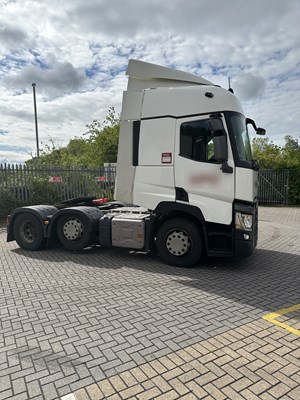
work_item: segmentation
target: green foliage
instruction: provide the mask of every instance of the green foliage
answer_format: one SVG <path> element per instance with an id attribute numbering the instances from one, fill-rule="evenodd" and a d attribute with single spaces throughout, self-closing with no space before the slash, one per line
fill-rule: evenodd
<path id="1" fill-rule="evenodd" d="M 38 204 L 47 204 L 56 202 L 61 200 L 61 194 L 56 188 L 55 184 L 49 182 L 49 178 L 43 177 L 31 177 L 29 181 L 28 188 L 28 193 L 29 195 L 27 203 L 31 205 Z"/>
<path id="2" fill-rule="evenodd" d="M 104 122 L 100 123 L 95 119 L 91 124 L 86 126 L 88 130 L 85 135 L 89 135 L 88 142 L 90 145 L 90 154 L 89 165 L 102 165 L 106 162 L 109 163 L 113 163 L 117 161 L 117 157 L 119 134 L 119 116 L 115 112 L 114 108 L 110 108 L 109 113 Z"/>
<path id="3" fill-rule="evenodd" d="M 267 138 L 255 138 L 252 143 L 253 151 L 253 158 L 259 161 L 260 168 L 265 169 L 269 169 L 280 168 L 282 162 L 281 151 L 281 147 L 277 146 Z"/>
<path id="4" fill-rule="evenodd" d="M 16 193 L 10 188 L 9 189 L 5 188 L 1 188 L 0 212 L 0 221 L 6 217 L 13 210 L 26 204 L 21 200 L 16 197 Z"/>
<path id="5" fill-rule="evenodd" d="M 300 167 L 300 145 L 299 145 L 297 140 L 293 139 L 292 136 L 289 135 L 284 137 L 286 142 L 285 145 L 282 149 L 282 157 L 284 161 L 284 164 L 289 168 L 295 168 Z"/>
<path id="6" fill-rule="evenodd" d="M 81 166 L 88 167 L 101 166 L 105 163 L 111 163 L 116 162 L 117 156 L 119 133 L 119 128 L 120 118 L 113 107 L 109 109 L 108 114 L 103 122 L 99 122 L 95 120 L 90 124 L 86 126 L 87 132 L 83 135 L 86 137 L 71 139 L 66 147 L 61 147 L 55 139 L 50 138 L 48 143 L 44 144 L 40 151 L 40 155 L 39 159 L 35 158 L 26 161 L 27 166 L 39 164 L 41 166 Z"/>
<path id="7" fill-rule="evenodd" d="M 291 168 L 300 166 L 300 146 L 296 140 L 291 137 L 293 136 L 287 135 L 285 138 L 285 145 L 282 147 L 276 145 L 271 141 L 267 138 L 257 138 L 253 139 L 253 152 L 254 158 L 258 160 L 261 168 L 280 169 L 287 168 Z"/>
<path id="8" fill-rule="evenodd" d="M 49 137 L 49 142 L 47 143 L 42 143 L 43 148 L 42 146 L 40 149 L 40 157 L 38 158 L 34 157 L 30 160 L 28 160 L 24 163 L 28 166 L 34 165 L 38 163 L 40 166 L 55 165 L 61 165 L 64 159 L 64 148 L 60 147 L 59 143 L 53 138 Z"/>
<path id="9" fill-rule="evenodd" d="M 276 145 L 267 138 L 255 138 L 253 141 L 253 150 L 254 158 L 258 160 L 261 169 L 273 169 L 277 170 L 284 169 L 289 169 L 289 204 L 293 205 L 300 204 L 300 146 L 297 141 L 292 136 L 288 135 L 285 138 L 285 145 L 282 147 Z"/>
<path id="10" fill-rule="evenodd" d="M 291 169 L 290 167 L 289 184 L 289 204 L 292 205 L 299 205 L 300 203 L 300 167 L 292 167 Z"/>
<path id="11" fill-rule="evenodd" d="M 51 182 L 50 184 L 47 178 L 31 177 L 25 188 L 24 186 L 20 187 L 16 185 L 11 185 L 8 187 L 1 188 L 0 205 L 0 217 L 4 218 L 7 215 L 11 213 L 14 209 L 22 206 L 40 204 L 51 204 L 57 201 L 61 201 L 61 193 L 55 190 L 55 188 Z M 22 198 L 26 198 L 28 200 L 22 200 Z"/>

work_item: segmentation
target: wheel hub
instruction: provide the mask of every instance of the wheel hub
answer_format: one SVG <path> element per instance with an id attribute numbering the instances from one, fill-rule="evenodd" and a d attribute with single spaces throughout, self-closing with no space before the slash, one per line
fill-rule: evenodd
<path id="1" fill-rule="evenodd" d="M 80 220 L 79 220 L 75 218 L 72 218 L 65 222 L 65 223 L 63 227 L 63 232 L 65 237 L 69 240 L 77 240 L 81 238 L 83 234 L 83 226 Z"/>
<path id="2" fill-rule="evenodd" d="M 26 222 L 23 229 L 23 239 L 25 239 L 25 241 L 30 242 L 34 241 L 34 240 L 36 237 L 36 232 L 35 228 L 33 224 L 29 222 Z"/>
<path id="3" fill-rule="evenodd" d="M 166 245 L 168 251 L 172 254 L 176 256 L 181 256 L 189 252 L 191 244 L 190 243 L 189 236 L 183 231 L 173 231 L 167 236 Z"/>

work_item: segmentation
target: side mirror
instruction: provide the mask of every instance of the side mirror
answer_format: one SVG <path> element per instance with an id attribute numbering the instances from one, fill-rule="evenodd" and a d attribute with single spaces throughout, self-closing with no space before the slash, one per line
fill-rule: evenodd
<path id="1" fill-rule="evenodd" d="M 213 138 L 214 146 L 214 157 L 217 161 L 222 163 L 221 170 L 225 173 L 233 173 L 233 168 L 229 166 L 227 162 L 228 156 L 227 140 L 226 136 L 222 135 L 223 136 L 217 136 Z"/>
<path id="2" fill-rule="evenodd" d="M 214 148 L 214 158 L 219 162 L 227 161 L 228 156 L 227 141 L 225 136 L 217 136 L 213 138 Z"/>
<path id="3" fill-rule="evenodd" d="M 262 128 L 257 127 L 254 121 L 255 120 L 249 119 L 251 118 L 246 118 L 246 125 L 251 124 L 256 132 L 256 134 L 260 135 L 264 135 L 266 134 L 266 130 Z"/>
<path id="4" fill-rule="evenodd" d="M 258 127 L 256 133 L 258 135 L 265 135 L 266 134 L 266 130 L 263 128 Z"/>

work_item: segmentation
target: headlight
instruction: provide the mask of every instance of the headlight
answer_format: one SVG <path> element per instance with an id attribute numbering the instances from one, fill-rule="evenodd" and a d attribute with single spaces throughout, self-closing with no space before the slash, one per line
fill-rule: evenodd
<path id="1" fill-rule="evenodd" d="M 240 212 L 236 212 L 235 218 L 235 222 L 236 228 L 237 229 L 248 231 L 252 231 L 253 217 L 251 214 L 244 214 Z"/>

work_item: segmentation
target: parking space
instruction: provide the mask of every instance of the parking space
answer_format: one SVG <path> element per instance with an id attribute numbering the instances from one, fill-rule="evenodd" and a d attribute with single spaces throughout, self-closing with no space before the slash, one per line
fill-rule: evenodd
<path id="1" fill-rule="evenodd" d="M 5 231 L 0 232 L 1 281 L 0 294 L 1 327 L 0 334 L 0 399 L 61 399 L 65 400 L 96 399 L 289 399 L 299 399 L 300 371 L 300 305 L 300 208 L 270 208 L 261 207 L 259 211 L 260 227 L 259 247 L 251 258 L 239 260 L 205 260 L 193 269 L 181 269 L 164 265 L 155 255 L 118 250 L 95 248 L 76 253 L 69 253 L 61 248 L 25 253 L 15 242 L 6 244 Z"/>

